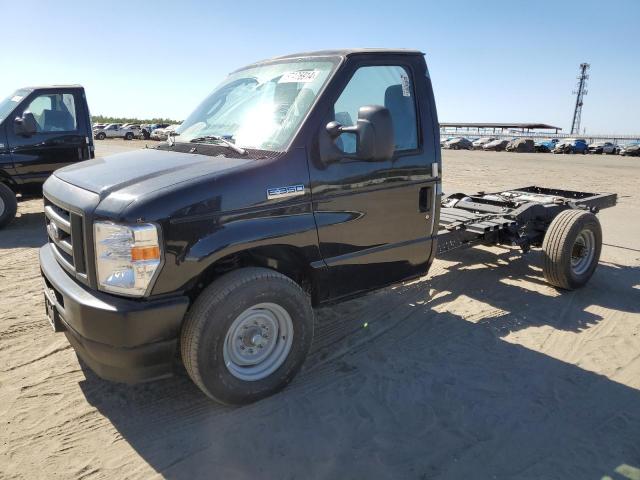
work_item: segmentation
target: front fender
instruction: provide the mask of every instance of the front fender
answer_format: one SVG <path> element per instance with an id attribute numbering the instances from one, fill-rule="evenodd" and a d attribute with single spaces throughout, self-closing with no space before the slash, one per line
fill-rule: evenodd
<path id="1" fill-rule="evenodd" d="M 295 249 L 307 266 L 314 262 L 321 260 L 315 222 L 311 210 L 303 213 L 264 216 L 256 218 L 242 218 L 217 225 L 211 231 L 183 249 L 182 252 L 167 252 L 165 264 L 153 290 L 154 295 L 165 294 L 185 290 L 192 281 L 221 259 L 236 253 L 263 247 Z"/>

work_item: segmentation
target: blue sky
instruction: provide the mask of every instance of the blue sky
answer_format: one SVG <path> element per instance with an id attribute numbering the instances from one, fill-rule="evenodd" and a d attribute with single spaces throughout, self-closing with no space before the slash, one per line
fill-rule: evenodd
<path id="1" fill-rule="evenodd" d="M 0 52 L 0 98 L 21 86 L 52 83 L 79 83 L 85 86 L 92 113 L 140 117 L 163 116 L 183 119 L 229 72 L 252 61 L 298 51 L 346 47 L 397 47 L 421 49 L 425 53 L 433 81 L 440 120 L 454 122 L 471 121 L 546 122 L 569 129 L 575 97 L 571 96 L 580 62 L 592 63 L 582 123 L 588 133 L 640 133 L 640 0 L 599 1 L 463 1 L 285 1 L 273 2 L 248 0 L 224 1 L 92 1 L 0 0 L 4 46 Z"/>

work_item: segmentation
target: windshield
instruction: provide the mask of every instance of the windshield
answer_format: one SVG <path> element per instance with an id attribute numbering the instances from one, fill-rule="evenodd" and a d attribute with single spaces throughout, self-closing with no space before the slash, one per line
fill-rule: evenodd
<path id="1" fill-rule="evenodd" d="M 180 135 L 176 140 L 180 142 L 188 142 L 198 137 L 217 136 L 228 140 L 241 147 L 280 151 L 284 151 L 311 107 L 334 67 L 334 62 L 326 61 L 294 61 L 283 63 L 262 65 L 245 69 L 232 73 L 183 123 L 177 130 Z"/>
<path id="2" fill-rule="evenodd" d="M 14 109 L 30 92 L 29 90 L 17 90 L 11 95 L 0 102 L 0 122 L 4 121 L 5 119 Z"/>

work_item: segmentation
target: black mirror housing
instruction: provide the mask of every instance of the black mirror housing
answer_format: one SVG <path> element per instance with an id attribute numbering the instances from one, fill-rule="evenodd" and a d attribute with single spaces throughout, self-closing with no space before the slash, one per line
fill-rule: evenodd
<path id="1" fill-rule="evenodd" d="M 390 112 L 387 108 L 375 105 L 370 105 L 359 108 L 358 117 L 356 128 L 358 137 L 357 152 L 358 157 L 364 160 L 377 161 L 385 161 L 391 159 L 395 150 L 395 144 L 393 124 Z"/>
<path id="2" fill-rule="evenodd" d="M 27 137 L 34 135 L 38 129 L 38 125 L 33 114 L 29 111 L 24 112 L 22 117 L 16 117 L 14 121 L 14 129 L 16 134 Z"/>
<path id="3" fill-rule="evenodd" d="M 358 118 L 355 126 L 343 126 L 338 122 L 334 121 L 330 122 L 326 125 L 326 130 L 330 138 L 334 140 L 342 134 L 355 134 L 357 138 L 357 149 L 355 157 L 362 160 L 371 161 L 385 161 L 391 159 L 395 150 L 395 144 L 393 124 L 389 109 L 376 105 L 367 105 L 360 108 L 358 112 Z"/>

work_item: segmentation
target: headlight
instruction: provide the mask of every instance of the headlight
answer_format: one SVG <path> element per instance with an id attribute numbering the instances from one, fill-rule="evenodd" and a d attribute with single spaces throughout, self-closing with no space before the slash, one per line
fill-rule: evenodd
<path id="1" fill-rule="evenodd" d="M 94 222 L 94 234 L 97 276 L 99 289 L 109 292 L 132 296 L 144 296 L 161 262 L 161 258 L 157 227 L 152 224 L 122 225 L 106 222 Z"/>

